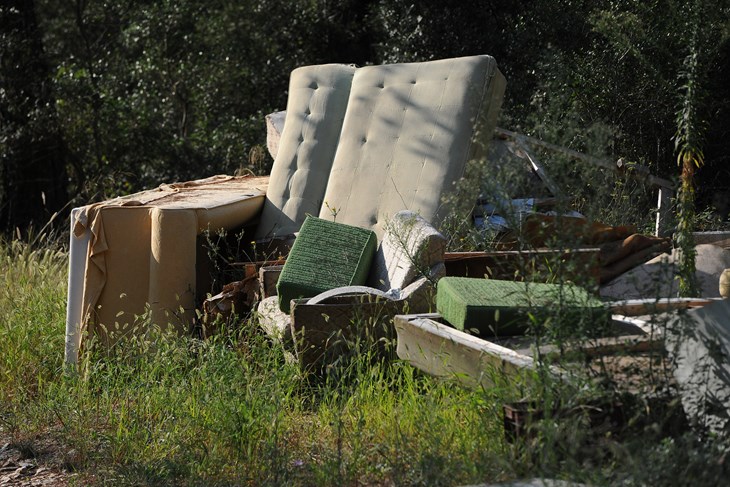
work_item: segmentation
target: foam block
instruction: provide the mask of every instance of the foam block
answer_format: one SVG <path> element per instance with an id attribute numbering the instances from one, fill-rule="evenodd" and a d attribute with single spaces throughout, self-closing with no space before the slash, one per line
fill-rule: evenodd
<path id="1" fill-rule="evenodd" d="M 539 320 L 543 320 L 560 309 L 561 325 L 572 326 L 584 319 L 596 320 L 604 323 L 607 317 L 602 302 L 588 293 L 585 289 L 572 285 L 561 285 L 456 277 L 444 277 L 438 282 L 436 306 L 438 311 L 451 325 L 460 330 L 469 330 L 476 329 L 480 335 L 486 336 L 522 334 L 528 330 L 530 323 L 528 311 Z"/>
<path id="2" fill-rule="evenodd" d="M 365 284 L 377 245 L 377 237 L 373 231 L 308 216 L 303 224 L 286 261 L 277 284 L 280 310 L 290 313 L 290 303 L 292 299 L 312 297 L 322 292 L 338 287 Z"/>

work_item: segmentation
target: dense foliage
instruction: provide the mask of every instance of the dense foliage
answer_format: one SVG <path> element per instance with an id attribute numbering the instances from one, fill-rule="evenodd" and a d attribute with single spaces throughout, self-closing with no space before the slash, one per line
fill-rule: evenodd
<path id="1" fill-rule="evenodd" d="M 699 195 L 725 212 L 730 173 L 727 169 L 730 119 L 730 93 L 727 82 L 730 68 L 730 7 L 726 0 L 582 1 L 377 0 L 332 2 L 325 0 L 290 1 L 150 0 L 12 0 L 0 5 L 0 228 L 5 231 L 46 223 L 53 213 L 79 203 L 133 191 L 165 181 L 195 178 L 244 169 L 265 173 L 272 163 L 255 148 L 264 142 L 263 115 L 285 107 L 289 71 L 300 65 L 333 62 L 362 64 L 422 60 L 482 53 L 494 54 L 509 83 L 500 125 L 591 153 L 640 162 L 666 178 L 678 176 L 673 138 L 677 130 L 675 114 L 681 103 L 684 59 L 689 53 L 693 18 L 707 39 L 698 52 L 697 81 L 706 95 L 695 113 L 706 126 L 705 168 L 698 173 Z"/>

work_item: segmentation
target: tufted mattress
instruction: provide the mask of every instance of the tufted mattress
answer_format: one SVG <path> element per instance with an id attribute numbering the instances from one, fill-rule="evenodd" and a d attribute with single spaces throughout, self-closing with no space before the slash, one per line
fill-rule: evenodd
<path id="1" fill-rule="evenodd" d="M 357 68 L 341 65 L 314 66 L 297 69 L 292 73 L 286 119 L 256 239 L 287 235 L 297 231 L 308 213 L 319 217 L 373 230 L 382 238 L 387 220 L 400 210 L 410 210 L 437 226 L 452 209 L 442 204 L 444 196 L 455 189 L 455 183 L 483 162 L 495 126 L 506 83 L 492 56 L 483 55 L 416 63 L 395 64 Z M 462 201 L 474 201 L 478 194 L 465 194 Z"/>

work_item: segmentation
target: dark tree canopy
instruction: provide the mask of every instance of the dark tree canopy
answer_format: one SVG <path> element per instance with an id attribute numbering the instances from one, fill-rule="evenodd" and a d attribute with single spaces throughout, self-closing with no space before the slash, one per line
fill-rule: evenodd
<path id="1" fill-rule="evenodd" d="M 0 41 L 3 47 L 0 58 L 0 157 L 2 164 L 0 195 L 0 223 L 4 231 L 11 231 L 16 227 L 23 229 L 33 224 L 42 226 L 67 203 L 66 159 L 51 86 L 51 70 L 48 66 L 33 0 L 4 0 L 0 13 Z"/>
<path id="2" fill-rule="evenodd" d="M 692 7 L 706 12 L 703 28 L 713 39 L 700 54 L 705 92 L 702 116 L 707 124 L 706 167 L 698 173 L 699 194 L 708 200 L 730 186 L 727 166 L 730 95 L 728 89 L 730 9 L 726 1 L 657 0 L 652 2 L 567 0 L 537 1 L 409 0 L 326 1 L 112 0 L 3 0 L 0 9 L 0 159 L 0 227 L 5 231 L 43 224 L 58 210 L 171 181 L 245 170 L 266 173 L 272 160 L 251 156 L 264 141 L 263 115 L 285 108 L 289 71 L 301 65 L 335 62 L 360 64 L 415 61 L 484 53 L 494 55 L 509 83 L 500 125 L 580 150 L 640 162 L 668 179 L 677 173 L 674 149 L 675 117 L 690 33 L 687 21 Z"/>

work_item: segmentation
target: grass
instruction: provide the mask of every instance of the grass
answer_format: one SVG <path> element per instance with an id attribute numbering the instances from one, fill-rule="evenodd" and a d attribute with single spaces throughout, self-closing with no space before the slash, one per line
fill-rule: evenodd
<path id="1" fill-rule="evenodd" d="M 102 354 L 85 354 L 80 374 L 63 373 L 63 362 L 67 255 L 51 246 L 35 249 L 16 241 L 0 245 L 0 275 L 6 284 L 0 292 L 0 439 L 27 450 L 30 456 L 43 445 L 53 444 L 57 467 L 76 472 L 70 481 L 87 485 L 459 485 L 543 476 L 610 485 L 621 482 L 627 485 L 715 485 L 727 475 L 724 461 L 727 442 L 688 435 L 662 438 L 648 426 L 626 437 L 589 433 L 580 421 L 548 418 L 533 438 L 514 444 L 505 441 L 501 405 L 537 391 L 522 391 L 508 385 L 490 390 L 468 390 L 451 381 L 426 377 L 404 362 L 374 363 L 366 358 L 350 361 L 321 381 L 310 380 L 285 361 L 282 349 L 264 338 L 252 320 L 206 341 L 153 334 Z"/>

